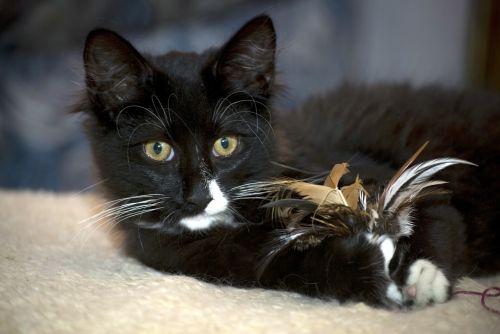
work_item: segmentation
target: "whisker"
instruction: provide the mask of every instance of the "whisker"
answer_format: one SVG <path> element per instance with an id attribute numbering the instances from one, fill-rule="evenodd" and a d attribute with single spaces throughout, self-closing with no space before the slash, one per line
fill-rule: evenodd
<path id="1" fill-rule="evenodd" d="M 242 90 L 237 90 L 239 91 L 234 91 L 224 98 L 219 100 L 215 108 L 214 112 L 212 116 L 212 120 L 215 124 L 222 119 L 227 111 L 234 105 L 241 103 L 245 103 L 252 102 L 254 106 L 254 109 L 256 116 L 264 117 L 258 113 L 257 106 L 258 105 L 262 106 L 267 113 L 270 120 L 272 115 L 269 108 L 266 104 L 256 100 L 252 95 L 247 92 Z M 228 105 L 222 109 L 223 104 L 228 101 L 231 96 L 236 94 L 242 94 L 247 95 L 250 99 L 242 99 L 232 102 Z M 273 130 L 274 135 L 274 131 L 271 126 L 269 127 Z M 257 128 L 258 126 L 258 119 L 257 121 Z"/>
<path id="2" fill-rule="evenodd" d="M 169 220 L 169 218 L 175 214 L 175 211 L 172 211 L 172 212 L 168 214 L 165 218 L 163 218 L 161 223 L 163 224 L 161 225 L 165 225 L 165 222 Z M 169 222 L 167 222 L 167 225 L 171 223 Z"/>
<path id="3" fill-rule="evenodd" d="M 135 108 L 146 111 L 146 112 L 159 122 L 159 126 L 157 123 L 156 125 L 163 129 L 167 131 L 167 127 L 166 127 L 164 122 L 150 109 L 143 106 L 137 105 L 128 105 L 120 110 L 117 115 L 116 118 L 116 128 L 119 136 L 121 137 L 121 134 L 119 126 L 120 119 L 123 113 L 129 109 L 134 108 Z"/>
<path id="4" fill-rule="evenodd" d="M 287 165 L 286 164 L 275 161 L 270 161 L 270 163 L 276 166 L 293 171 L 305 174 L 309 174 L 314 176 L 315 177 L 326 177 L 327 174 L 328 176 L 329 171 L 317 172 L 310 171 L 302 169 Z"/>
<path id="5" fill-rule="evenodd" d="M 167 109 L 169 112 L 168 116 L 169 118 L 169 122 L 171 125 L 172 121 L 171 113 L 169 113 L 173 110 L 170 107 L 170 100 L 173 96 L 174 97 L 178 100 L 177 96 L 173 93 L 171 93 L 168 98 L 167 101 Z"/>
<path id="6" fill-rule="evenodd" d="M 118 223 L 130 216 L 132 216 L 140 212 L 151 209 L 161 209 L 161 207 L 158 207 L 157 204 L 150 204 L 152 205 L 138 207 L 131 210 L 124 211 L 115 213 L 100 217 L 97 219 L 89 222 L 82 231 L 94 232 L 108 222 L 112 222 L 112 226 L 116 224 L 114 223 Z M 93 229 L 90 231 L 88 230 L 92 227 Z"/>
<path id="7" fill-rule="evenodd" d="M 164 195 L 162 194 L 156 193 L 152 193 L 150 194 L 134 195 L 132 196 L 121 198 L 104 202 L 97 206 L 96 209 L 100 207 L 106 206 L 110 207 L 109 206 L 120 202 L 127 201 L 134 199 L 149 197 L 156 197 L 154 196 L 160 197 L 164 197 Z"/>
<path id="8" fill-rule="evenodd" d="M 136 216 L 163 209 L 162 203 L 167 197 L 160 194 L 150 194 L 146 195 L 140 195 L 109 201 L 100 205 L 106 209 L 90 217 L 79 222 L 80 224 L 87 223 L 83 230 L 80 231 L 84 234 L 80 234 L 82 239 L 81 242 L 82 247 L 86 242 L 90 234 L 93 233 L 104 225 L 109 221 L 111 221 L 110 228 L 104 232 L 109 233 L 118 224 L 123 221 Z M 128 202 L 132 199 L 138 199 L 141 198 L 146 198 L 148 199 L 136 202 Z M 125 203 L 116 206 L 117 203 L 121 203 Z M 88 230 L 92 227 L 94 228 L 90 231 Z M 162 197 L 157 197 L 159 195 Z"/>
<path id="9" fill-rule="evenodd" d="M 236 94 L 249 94 L 243 91 L 233 91 L 233 92 L 229 94 L 225 97 L 219 100 L 216 105 L 214 109 L 214 114 L 213 112 L 212 119 L 213 123 L 217 123 L 219 119 L 221 119 L 222 116 L 221 113 L 223 103 L 227 102 L 231 96 L 235 95 Z"/>
<path id="10" fill-rule="evenodd" d="M 244 110 L 240 110 L 235 113 L 231 115 L 228 119 L 231 119 L 232 117 L 239 116 L 242 114 L 249 114 L 247 113 L 253 114 L 255 115 L 257 122 L 256 128 L 258 129 L 257 132 L 260 128 L 259 127 L 258 120 L 261 119 L 262 119 L 273 133 L 274 136 L 274 131 L 273 127 L 271 123 L 267 118 L 255 111 Z"/>
<path id="11" fill-rule="evenodd" d="M 152 105 L 156 112 L 158 112 L 158 108 L 157 110 L 155 101 L 158 102 L 159 105 L 162 111 L 164 116 L 164 119 L 168 124 L 169 120 L 167 117 L 166 112 L 162 105 L 160 100 L 157 96 L 153 94 L 151 97 Z M 162 121 L 161 120 L 159 116 L 156 117 L 161 121 L 164 126 L 164 129 L 167 131 L 168 128 L 164 122 Z"/>
<path id="12" fill-rule="evenodd" d="M 147 203 L 139 205 L 136 205 L 140 203 L 131 203 L 118 207 L 106 210 L 105 211 L 100 213 L 96 216 L 90 218 L 94 218 L 93 219 L 89 221 L 93 221 L 97 219 L 96 221 L 109 217 L 117 216 L 128 213 L 129 212 L 141 209 L 146 207 L 153 206 L 154 206 L 161 203 L 160 201 L 156 200 L 154 200 L 158 202 Z"/>
<path id="13" fill-rule="evenodd" d="M 104 179 L 102 180 L 101 180 L 84 188 L 77 192 L 77 194 L 81 194 L 100 185 L 108 181 L 108 179 Z"/>
<path id="14" fill-rule="evenodd" d="M 117 200 L 107 202 L 100 205 L 99 207 L 106 207 L 106 209 L 102 210 L 98 213 L 92 216 L 82 220 L 79 223 L 81 224 L 100 216 L 126 207 L 135 205 L 139 204 L 148 203 L 155 201 L 163 200 L 165 198 L 161 198 L 147 199 L 142 201 L 129 203 L 130 202 L 127 202 L 118 206 L 113 206 L 117 203 L 128 200 L 145 196 L 147 196 L 148 195 L 143 195 L 141 196 L 135 196 Z"/>
<path id="15" fill-rule="evenodd" d="M 133 212 L 123 216 L 119 217 L 115 217 L 111 222 L 108 229 L 105 230 L 104 233 L 108 234 L 118 225 L 122 222 L 128 219 L 132 218 L 136 216 L 141 216 L 147 213 L 157 211 L 162 209 L 162 207 L 152 207 L 154 208 L 140 210 L 136 212 Z M 96 228 L 93 232 L 102 227 L 106 223 L 102 222 Z M 84 244 L 88 238 L 88 237 L 84 240 Z"/>
<path id="16" fill-rule="evenodd" d="M 194 137 L 195 137 L 195 133 L 194 132 L 184 120 L 178 113 L 171 109 L 169 109 L 170 111 L 170 113 L 174 114 L 185 127 L 188 132 Z"/>

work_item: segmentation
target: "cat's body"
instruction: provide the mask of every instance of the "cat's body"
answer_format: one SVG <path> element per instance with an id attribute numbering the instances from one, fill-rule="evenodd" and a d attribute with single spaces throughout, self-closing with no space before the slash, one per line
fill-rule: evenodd
<path id="1" fill-rule="evenodd" d="M 276 88 L 274 76 L 275 34 L 269 17 L 258 17 L 246 25 L 221 49 L 209 50 L 200 55 L 176 53 L 145 59 L 120 37 L 108 31 L 97 31 L 88 36 L 85 54 L 88 94 L 81 107 L 89 115 L 87 126 L 96 164 L 108 195 L 116 208 L 102 214 L 116 219 L 125 233 L 127 252 L 146 264 L 163 271 L 190 275 L 211 281 L 247 287 L 256 286 L 289 290 L 321 297 L 364 301 L 373 305 L 396 306 L 413 299 L 420 305 L 449 298 L 449 286 L 460 276 L 474 269 L 471 263 L 477 261 L 479 269 L 500 269 L 496 258 L 500 253 L 494 234 L 500 228 L 492 224 L 500 218 L 496 208 L 498 177 L 495 173 L 498 163 L 498 132 L 500 99 L 494 96 L 470 97 L 434 90 L 415 92 L 406 87 L 386 86 L 373 89 L 344 87 L 333 94 L 311 100 L 296 111 L 279 114 L 270 107 Z M 420 203 L 415 218 L 415 234 L 396 243 L 374 241 L 364 233 L 348 238 L 327 238 L 314 247 L 289 249 L 281 253 L 263 270 L 262 263 L 280 237 L 280 226 L 266 216 L 257 199 L 242 198 L 238 186 L 283 175 L 308 176 L 295 170 L 326 171 L 336 162 L 348 161 L 373 189 L 384 185 L 398 167 L 426 140 L 432 141 L 425 157 L 455 156 L 475 162 L 479 167 L 457 166 L 441 177 L 451 182 L 455 194 L 450 205 L 446 199 Z M 276 161 L 294 167 L 294 171 L 278 166 Z M 474 261 L 464 261 L 464 256 L 474 256 Z M 476 98 L 484 106 L 477 109 Z M 473 115 L 478 109 L 482 116 Z"/>
<path id="2" fill-rule="evenodd" d="M 432 232 L 419 218 L 414 238 L 418 238 L 421 229 L 430 234 L 420 240 L 422 251 L 429 250 L 428 256 L 437 257 L 441 255 L 454 258 L 453 262 L 463 264 L 468 274 L 500 271 L 500 258 L 499 226 L 500 214 L 498 188 L 500 181 L 498 170 L 500 162 L 500 96 L 491 93 L 479 92 L 459 92 L 432 86 L 414 89 L 407 85 L 382 85 L 367 87 L 345 85 L 323 96 L 313 98 L 291 113 L 283 114 L 284 147 L 294 147 L 294 151 L 284 153 L 283 161 L 297 168 L 318 171 L 328 169 L 332 161 L 349 161 L 354 175 L 362 175 L 366 182 L 384 185 L 404 162 L 424 141 L 431 141 L 421 155 L 422 160 L 445 156 L 461 158 L 476 163 L 477 167 L 453 167 L 443 172 L 439 178 L 448 181 L 453 194 L 449 205 L 434 210 L 433 214 L 445 219 Z M 461 233 L 464 228 L 466 253 L 456 250 L 448 241 L 440 250 L 436 244 L 429 248 L 429 243 L 444 241 L 452 233 Z M 310 129 L 314 129 L 314 135 L 310 135 Z M 309 152 L 322 152 L 315 155 Z"/>

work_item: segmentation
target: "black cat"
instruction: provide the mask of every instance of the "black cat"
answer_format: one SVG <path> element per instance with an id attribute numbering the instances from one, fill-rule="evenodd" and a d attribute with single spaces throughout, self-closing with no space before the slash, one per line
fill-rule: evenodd
<path id="1" fill-rule="evenodd" d="M 295 111 L 279 113 L 272 109 L 272 100 L 280 89 L 275 79 L 275 32 L 270 17 L 259 16 L 247 23 L 221 48 L 208 50 L 200 54 L 173 52 L 157 57 L 142 55 L 120 36 L 108 30 L 95 30 L 88 35 L 84 55 L 87 90 L 79 109 L 87 115 L 86 128 L 97 167 L 111 205 L 97 219 L 111 218 L 126 234 L 126 252 L 144 263 L 165 272 L 191 275 L 209 281 L 239 286 L 283 289 L 320 297 L 362 301 L 376 306 L 399 307 L 409 302 L 420 306 L 435 302 L 445 302 L 450 296 L 450 288 L 460 275 L 500 269 L 498 233 L 500 216 L 497 207 L 500 98 L 485 94 L 470 95 L 445 91 L 435 87 L 414 91 L 407 86 L 355 87 L 345 86 L 325 96 L 314 98 Z M 382 187 L 397 169 L 426 139 L 431 141 L 425 157 L 453 156 L 476 162 L 480 167 L 458 166 L 439 176 L 450 182 L 454 194 L 452 198 L 441 197 L 420 202 L 414 215 L 414 233 L 395 242 L 375 242 L 363 232 L 346 238 L 327 238 L 310 247 L 292 247 L 280 253 L 262 270 L 262 260 L 280 239 L 280 227 L 267 216 L 259 199 L 245 198 L 239 191 L 240 187 L 282 175 L 304 177 L 329 170 L 334 162 L 348 161 L 373 190 Z"/>

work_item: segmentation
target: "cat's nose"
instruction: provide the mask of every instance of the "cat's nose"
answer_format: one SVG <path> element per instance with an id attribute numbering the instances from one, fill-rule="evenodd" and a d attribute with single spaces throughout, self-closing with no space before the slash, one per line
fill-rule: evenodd
<path id="1" fill-rule="evenodd" d="M 189 196 L 186 200 L 186 210 L 188 214 L 192 214 L 193 215 L 201 213 L 207 206 L 212 199 L 208 192 L 204 191 L 196 191 L 189 195 Z"/>

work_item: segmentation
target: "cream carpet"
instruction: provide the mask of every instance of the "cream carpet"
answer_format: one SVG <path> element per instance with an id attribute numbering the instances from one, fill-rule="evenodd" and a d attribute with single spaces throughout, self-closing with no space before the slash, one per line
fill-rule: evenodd
<path id="1" fill-rule="evenodd" d="M 93 214 L 98 201 L 92 195 L 13 192 L 0 192 L 0 333 L 420 333 L 500 333 L 500 317 L 481 307 L 479 296 L 456 296 L 451 302 L 412 312 L 392 312 L 370 308 L 363 304 L 338 305 L 334 302 L 323 302 L 294 294 L 256 289 L 248 290 L 215 286 L 186 277 L 168 275 L 156 272 L 119 253 L 117 242 L 106 229 L 97 229 L 78 222 Z M 460 282 L 460 289 L 481 291 L 492 285 L 500 286 L 500 276 L 479 280 L 465 279 Z M 500 298 L 491 298 L 486 301 L 491 307 L 500 308 Z"/>

